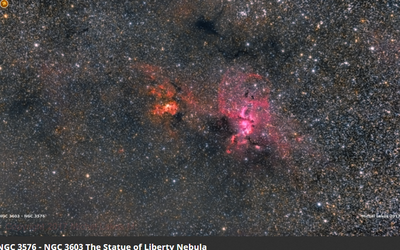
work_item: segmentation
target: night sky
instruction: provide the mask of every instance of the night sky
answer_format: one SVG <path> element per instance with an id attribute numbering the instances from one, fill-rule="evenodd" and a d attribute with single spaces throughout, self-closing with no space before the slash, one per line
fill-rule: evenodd
<path id="1" fill-rule="evenodd" d="M 215 0 L 129 1 L 9 0 L 10 6 L 0 11 L 0 214 L 41 215 L 45 218 L 0 218 L 0 235 L 131 236 L 250 236 L 317 235 L 399 235 L 400 219 L 400 1 Z M 393 216 L 398 218 L 376 218 L 376 215 Z"/>

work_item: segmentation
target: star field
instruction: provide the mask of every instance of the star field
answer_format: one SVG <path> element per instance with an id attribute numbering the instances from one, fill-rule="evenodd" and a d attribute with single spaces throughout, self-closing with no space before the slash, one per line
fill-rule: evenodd
<path id="1" fill-rule="evenodd" d="M 183 236 L 384 235 L 399 235 L 399 218 L 367 218 L 367 215 L 395 215 L 399 214 L 400 128 L 400 53 L 399 4 L 395 1 L 293 1 L 285 0 L 263 1 L 252 0 L 192 1 L 184 0 L 164 1 L 55 1 L 9 0 L 10 6 L 0 10 L 0 163 L 0 214 L 42 214 L 45 218 L 0 218 L 0 235 L 129 236 Z"/>

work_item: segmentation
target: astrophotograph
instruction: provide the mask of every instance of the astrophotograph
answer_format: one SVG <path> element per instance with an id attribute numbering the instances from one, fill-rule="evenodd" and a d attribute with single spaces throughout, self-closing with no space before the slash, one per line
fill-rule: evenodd
<path id="1" fill-rule="evenodd" d="M 0 236 L 400 236 L 400 1 L 391 0 L 367 1 L 332 0 L 88 0 L 0 0 Z"/>

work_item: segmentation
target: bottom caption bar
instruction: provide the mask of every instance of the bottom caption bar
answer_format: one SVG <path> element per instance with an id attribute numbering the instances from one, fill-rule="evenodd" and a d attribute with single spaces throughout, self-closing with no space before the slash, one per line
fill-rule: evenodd
<path id="1" fill-rule="evenodd" d="M 0 237 L 0 250 L 226 250 L 238 250 L 291 249 L 361 249 L 374 249 L 399 245 L 400 238 L 356 237 L 337 237 L 333 238 L 323 237 Z"/>

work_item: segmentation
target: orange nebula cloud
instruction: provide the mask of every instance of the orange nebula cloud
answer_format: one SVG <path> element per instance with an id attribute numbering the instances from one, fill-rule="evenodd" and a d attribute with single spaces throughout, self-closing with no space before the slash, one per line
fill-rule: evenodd
<path id="1" fill-rule="evenodd" d="M 175 101 L 171 101 L 164 105 L 156 104 L 152 112 L 155 115 L 162 115 L 166 113 L 168 113 L 172 115 L 174 115 L 176 114 L 178 110 L 178 106 L 176 102 Z"/>

